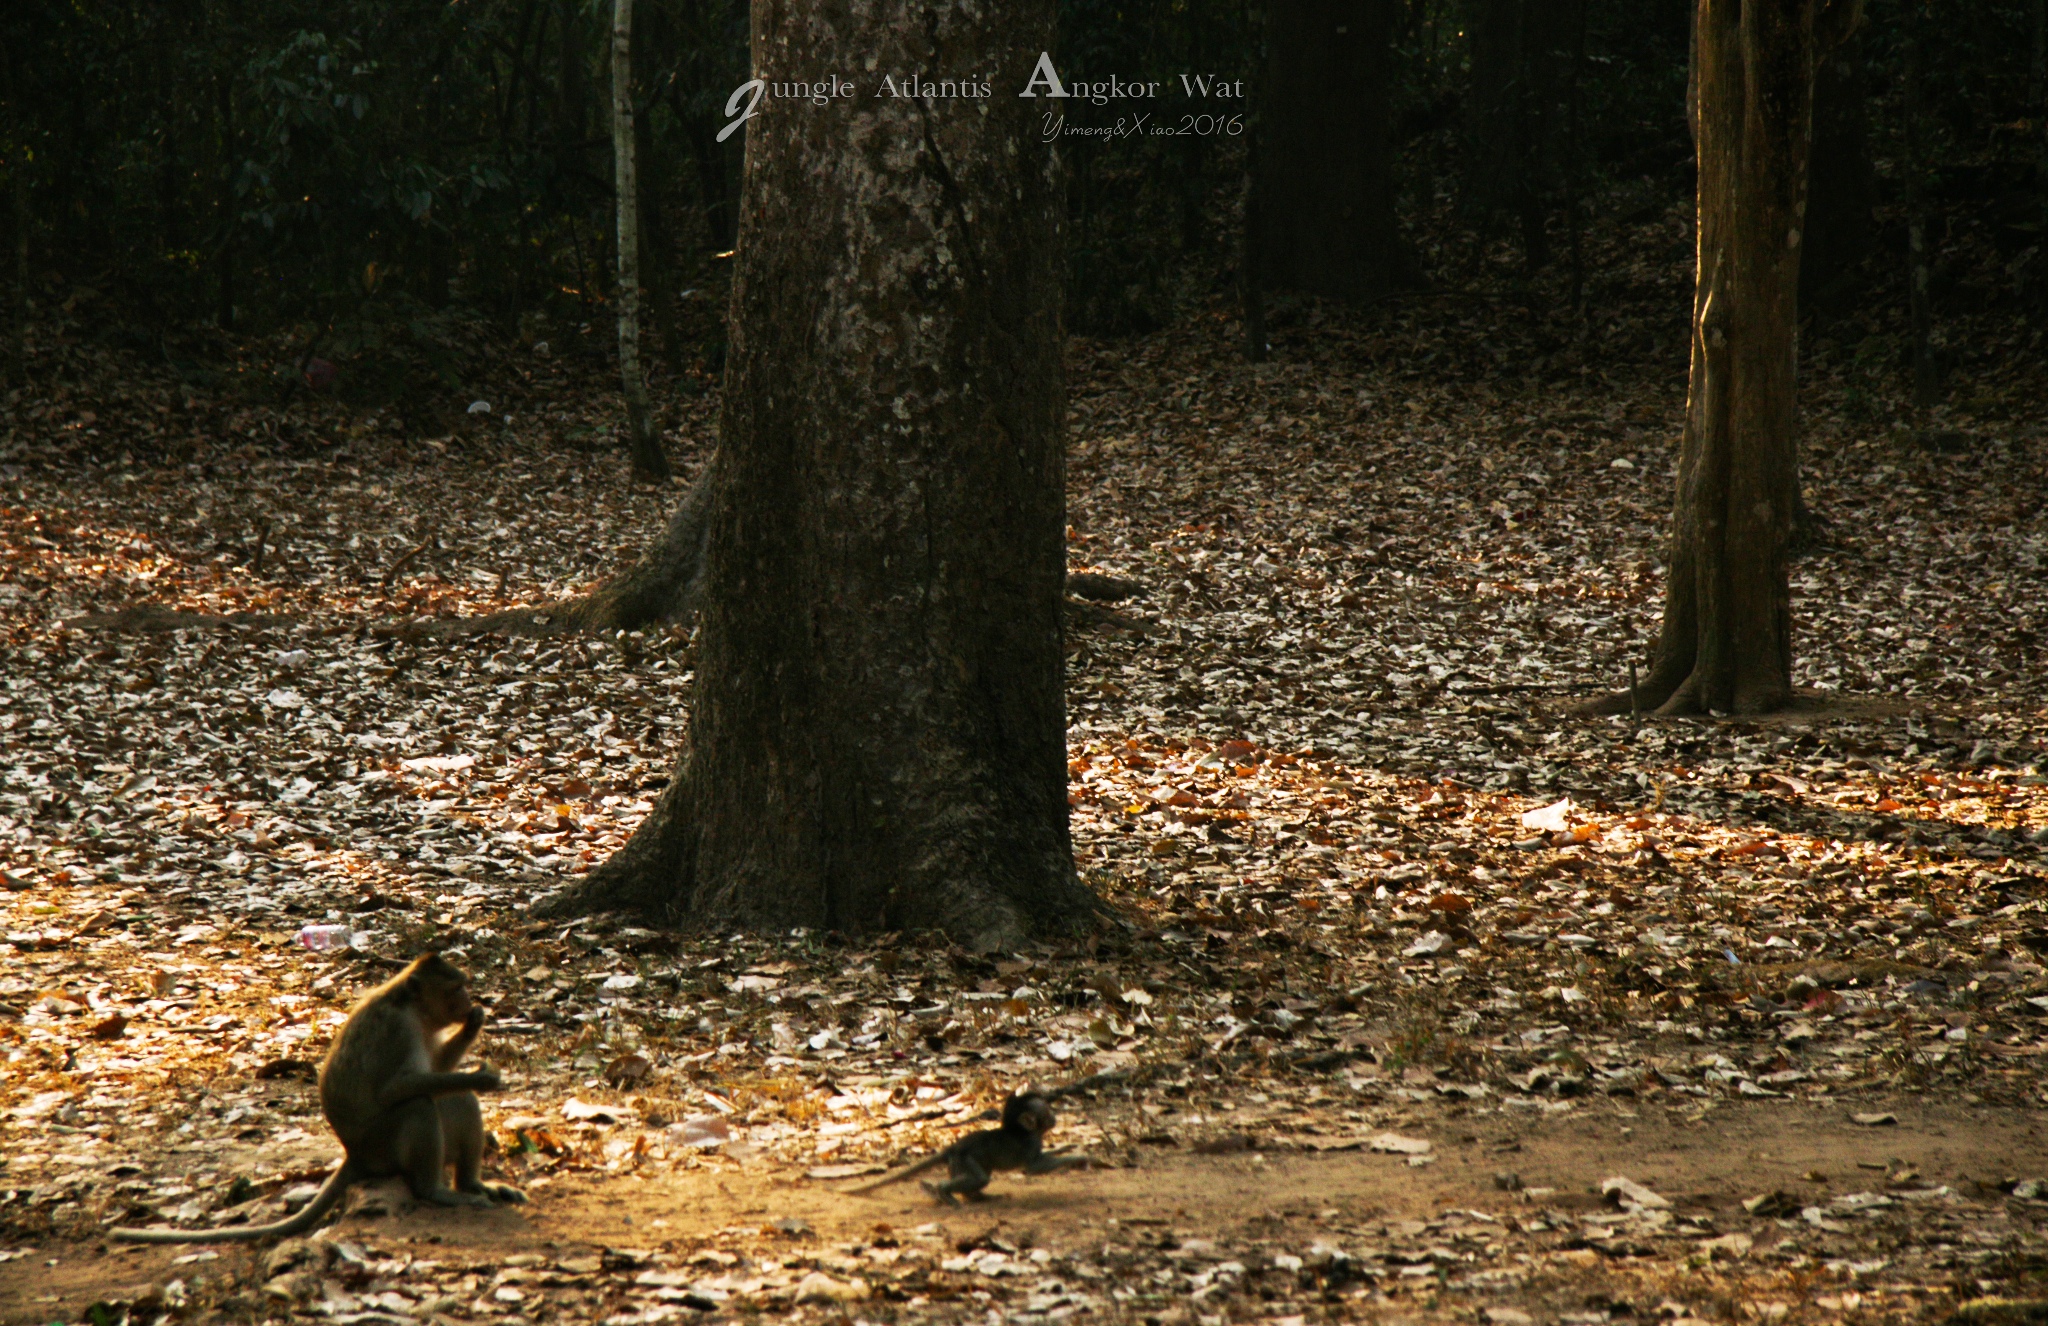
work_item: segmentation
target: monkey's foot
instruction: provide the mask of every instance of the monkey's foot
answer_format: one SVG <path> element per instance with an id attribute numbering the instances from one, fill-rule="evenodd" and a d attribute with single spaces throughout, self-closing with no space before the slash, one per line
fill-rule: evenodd
<path id="1" fill-rule="evenodd" d="M 487 1208 L 493 1205 L 491 1197 L 481 1192 L 463 1192 L 451 1189 L 439 1189 L 420 1196 L 420 1200 L 433 1205 L 448 1207 L 472 1207 Z"/>
<path id="2" fill-rule="evenodd" d="M 922 1181 L 921 1185 L 928 1194 L 947 1205 L 956 1205 L 957 1201 L 951 1192 L 941 1183 L 930 1181 Z"/>
<path id="3" fill-rule="evenodd" d="M 513 1204 L 523 1204 L 528 1200 L 523 1191 L 509 1185 L 487 1183 L 483 1185 L 483 1192 L 496 1201 Z"/>

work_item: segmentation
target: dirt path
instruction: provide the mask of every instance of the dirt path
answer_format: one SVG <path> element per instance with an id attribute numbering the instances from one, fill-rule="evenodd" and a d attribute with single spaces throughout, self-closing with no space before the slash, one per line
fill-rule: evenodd
<path id="1" fill-rule="evenodd" d="M 427 1319 L 644 1321 L 764 1310 L 832 1319 L 854 1304 L 865 1319 L 1059 1318 L 1080 1313 L 1129 1320 L 1356 1313 L 1389 1308 L 1494 1321 L 1603 1319 L 1638 1314 L 1713 1317 L 1738 1300 L 1766 1321 L 1781 1315 L 1917 1316 L 1978 1291 L 1970 1266 L 2040 1264 L 2047 1206 L 1999 1191 L 2016 1177 L 2048 1175 L 2048 1143 L 2036 1110 L 1906 1099 L 1897 1101 L 1767 1102 L 1714 1108 L 1703 1118 L 1670 1108 L 1597 1105 L 1563 1112 L 1419 1110 L 1398 1135 L 1431 1144 L 1426 1164 L 1361 1147 L 1334 1110 L 1325 1136 L 1260 1148 L 1198 1155 L 1181 1146 L 1141 1146 L 1131 1163 L 1038 1181 L 1000 1180 L 987 1204 L 941 1209 L 910 1185 L 856 1198 L 786 1167 L 718 1159 L 558 1177 L 525 1209 L 449 1216 L 419 1212 L 382 1190 L 368 1196 L 396 1214 L 351 1217 L 281 1251 L 143 1249 L 49 1242 L 0 1265 L 6 1323 L 88 1320 L 89 1305 L 212 1304 L 233 1321 L 308 1309 L 345 1322 Z M 1596 1186 L 1620 1175 L 1651 1191 L 1637 1206 L 1601 1198 Z M 1857 1126 L 1850 1114 L 1895 1114 L 1896 1125 Z M 1787 1196 L 1753 1215 L 1743 1203 L 1777 1191 Z"/>

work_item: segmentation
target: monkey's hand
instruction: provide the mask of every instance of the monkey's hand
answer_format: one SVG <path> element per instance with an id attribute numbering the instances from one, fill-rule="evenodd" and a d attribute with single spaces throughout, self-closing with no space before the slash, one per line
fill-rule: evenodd
<path id="1" fill-rule="evenodd" d="M 462 1035 L 473 1039 L 480 1031 L 485 1021 L 485 1011 L 480 1005 L 472 1005 L 463 1024 Z"/>
<path id="2" fill-rule="evenodd" d="M 475 1071 L 469 1074 L 473 1084 L 471 1090 L 479 1092 L 495 1092 L 503 1089 L 503 1082 L 499 1074 L 495 1069 L 486 1067 Z"/>

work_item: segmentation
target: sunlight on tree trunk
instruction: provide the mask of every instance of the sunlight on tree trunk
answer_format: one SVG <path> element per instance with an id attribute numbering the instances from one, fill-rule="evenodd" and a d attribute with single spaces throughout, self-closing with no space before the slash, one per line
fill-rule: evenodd
<path id="1" fill-rule="evenodd" d="M 754 68 L 763 80 L 810 78 L 817 69 L 963 69 L 997 51 L 1007 66 L 987 73 L 1007 94 L 981 98 L 864 97 L 826 107 L 768 98 L 749 124 L 720 447 L 711 463 L 689 748 L 651 813 L 617 855 L 542 908 L 555 916 L 619 908 L 664 922 L 867 932 L 936 930 L 982 950 L 1088 924 L 1096 903 L 1076 877 L 1068 826 L 1061 606 L 1065 561 L 1061 237 L 1063 193 L 1056 159 L 1036 133 L 1043 104 L 1014 95 L 1054 36 L 1052 0 L 979 8 L 914 9 L 898 0 L 856 0 L 831 6 L 763 0 L 752 9 Z"/>
<path id="2" fill-rule="evenodd" d="M 639 307 L 640 303 L 639 214 L 636 182 L 636 142 L 632 96 L 631 22 L 633 0 L 615 0 L 612 48 L 612 123 L 614 148 L 617 232 L 619 359 L 628 418 L 630 455 L 636 476 L 665 481 L 672 473 L 657 435 L 639 355 Z"/>
<path id="3" fill-rule="evenodd" d="M 1701 0 L 1696 17 L 1692 112 L 1699 165 L 1696 280 L 1688 407 L 1680 453 L 1664 617 L 1650 672 L 1638 688 L 1591 702 L 1589 712 L 1763 713 L 1793 704 L 1789 554 L 1797 503 L 1796 426 L 1796 306 L 1815 71 L 1820 55 L 1848 34 L 1860 16 L 1860 0 L 1806 0 L 1782 5 Z"/>

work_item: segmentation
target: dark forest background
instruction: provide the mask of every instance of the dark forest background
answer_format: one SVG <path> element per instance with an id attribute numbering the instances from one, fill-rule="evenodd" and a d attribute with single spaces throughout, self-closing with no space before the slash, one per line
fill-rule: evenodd
<path id="1" fill-rule="evenodd" d="M 481 363 L 510 341 L 603 363 L 614 353 L 608 7 L 577 0 L 79 3 L 8 5 L 0 16 L 0 202 L 9 376 L 62 381 L 80 352 L 128 356 L 139 369 L 268 403 L 303 389 L 393 410 L 417 431 L 443 429 Z M 1685 357 L 1668 335 L 1587 337 L 1634 278 L 1588 236 L 1640 228 L 1631 244 L 1688 253 L 1693 163 L 1685 110 L 1691 6 L 1683 0 L 1415 0 L 1260 7 L 1234 0 L 1068 1 L 1057 60 L 1067 78 L 1166 78 L 1199 71 L 1248 84 L 1245 133 L 1069 141 L 1069 329 L 1103 337 L 1148 332 L 1258 296 L 1276 346 L 1316 307 L 1294 291 L 1371 294 L 1360 302 L 1502 298 L 1546 321 L 1537 373 L 1659 354 L 1680 372 Z M 1866 369 L 1874 399 L 1911 373 L 1907 232 L 1916 211 L 1928 225 L 1933 322 L 1922 338 L 1938 380 L 1972 357 L 2012 352 L 1942 330 L 1953 319 L 2000 308 L 2048 318 L 2048 149 L 2043 0 L 1870 1 L 1860 34 L 1821 71 L 1802 309 L 1809 331 Z M 715 142 L 727 95 L 746 75 L 746 6 L 726 0 L 641 0 L 635 22 L 645 273 L 657 392 L 702 391 L 723 365 L 723 273 L 735 234 L 740 138 Z M 1281 263 L 1245 281 L 1247 183 L 1297 126 L 1275 126 L 1301 61 L 1274 47 L 1301 18 L 1362 17 L 1375 48 L 1345 73 L 1372 79 L 1385 98 L 1344 132 L 1370 134 L 1367 186 L 1392 198 L 1395 224 L 1373 282 L 1326 282 Z M 1135 108 L 1072 102 L 1070 122 L 1109 122 Z M 1174 96 L 1147 108 L 1162 122 L 1202 108 Z M 1347 94 L 1327 87 L 1314 93 L 1334 110 Z"/>

